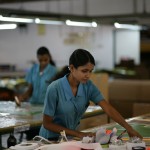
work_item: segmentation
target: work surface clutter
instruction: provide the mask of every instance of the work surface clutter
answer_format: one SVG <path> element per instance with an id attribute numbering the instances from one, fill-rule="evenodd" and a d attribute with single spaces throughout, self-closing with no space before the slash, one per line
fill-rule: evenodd
<path id="1" fill-rule="evenodd" d="M 127 120 L 130 125 L 134 128 L 139 131 L 139 132 L 143 137 L 143 139 L 136 137 L 129 138 L 127 133 L 125 129 L 116 123 L 112 123 L 101 126 L 94 127 L 89 129 L 83 130 L 83 132 L 95 132 L 97 136 L 93 137 L 84 137 L 81 139 L 74 138 L 70 138 L 66 136 L 65 131 L 60 132 L 60 138 L 56 141 L 47 141 L 49 140 L 42 138 L 44 137 L 37 136 L 33 138 L 33 141 L 30 141 L 24 142 L 15 146 L 10 147 L 10 149 L 19 150 L 24 148 L 26 150 L 30 150 L 34 149 L 39 150 L 86 150 L 149 150 L 150 142 L 150 135 L 149 124 L 150 114 L 147 114 L 142 116 L 131 118 Z"/>
<path id="2" fill-rule="evenodd" d="M 19 144 L 15 146 L 11 146 L 10 149 L 18 150 L 22 149 L 27 150 L 68 150 L 146 150 L 146 146 L 145 142 L 140 139 L 136 137 L 130 138 L 128 142 L 123 141 L 122 137 L 126 130 L 125 130 L 119 134 L 117 137 L 117 129 L 115 128 L 112 129 L 114 130 L 105 130 L 107 129 L 100 127 L 96 132 L 96 137 L 82 137 L 84 138 L 80 140 L 82 141 L 71 140 L 67 139 L 65 132 L 64 130 L 61 134 L 60 132 L 60 138 L 57 142 L 55 141 L 49 141 L 39 136 L 34 137 L 32 142 L 26 142 Z M 147 149 L 148 150 L 148 146 Z"/>

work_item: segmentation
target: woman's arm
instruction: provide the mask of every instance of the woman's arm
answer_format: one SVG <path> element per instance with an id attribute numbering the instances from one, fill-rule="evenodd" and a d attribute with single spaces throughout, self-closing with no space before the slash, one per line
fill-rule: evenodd
<path id="1" fill-rule="evenodd" d="M 66 135 L 69 135 L 75 137 L 81 138 L 85 136 L 94 136 L 95 134 L 96 133 L 86 132 L 88 133 L 81 132 L 74 130 L 69 129 L 54 123 L 53 122 L 53 118 L 49 116 L 44 114 L 43 117 L 43 125 L 46 129 L 54 132 L 59 133 L 64 130 L 65 130 Z"/>
<path id="2" fill-rule="evenodd" d="M 120 114 L 117 110 L 110 105 L 107 101 L 103 100 L 99 102 L 98 105 L 104 110 L 107 115 L 119 124 L 124 127 L 127 131 L 129 136 L 131 137 L 136 136 L 142 139 L 142 136 L 130 126 Z"/>
<path id="3" fill-rule="evenodd" d="M 24 101 L 30 97 L 31 97 L 33 89 L 32 84 L 30 84 L 29 83 L 28 88 L 25 92 L 26 93 L 22 93 L 24 94 L 18 96 L 19 101 L 22 101 L 20 102 Z"/>

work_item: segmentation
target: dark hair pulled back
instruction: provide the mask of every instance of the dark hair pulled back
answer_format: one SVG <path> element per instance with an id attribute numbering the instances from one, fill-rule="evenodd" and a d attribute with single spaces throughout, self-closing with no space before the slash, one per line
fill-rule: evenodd
<path id="1" fill-rule="evenodd" d="M 91 64 L 95 65 L 95 61 L 93 56 L 91 55 L 89 51 L 82 49 L 78 49 L 74 51 L 71 55 L 69 61 L 69 65 L 71 65 L 72 64 L 75 68 L 79 68 L 77 67 L 85 65 L 90 62 Z"/>
<path id="2" fill-rule="evenodd" d="M 74 65 L 75 68 L 79 68 L 77 67 L 85 65 L 90 62 L 91 64 L 95 65 L 95 61 L 93 56 L 86 50 L 82 49 L 78 49 L 74 51 L 71 55 L 69 61 L 69 65 L 72 65 L 70 64 Z M 59 71 L 56 75 L 51 81 L 51 82 L 60 78 L 69 73 L 70 73 L 70 71 L 68 67 L 69 66 L 65 66 L 60 70 L 62 71 Z"/>

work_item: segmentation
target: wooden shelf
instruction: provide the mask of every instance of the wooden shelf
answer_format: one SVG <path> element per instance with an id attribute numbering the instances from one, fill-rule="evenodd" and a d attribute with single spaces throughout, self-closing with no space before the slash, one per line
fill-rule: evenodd
<path id="1" fill-rule="evenodd" d="M 18 71 L 14 72 L 0 72 L 0 78 L 8 78 L 6 77 L 10 78 L 23 77 L 26 75 L 26 72 L 21 71 Z"/>

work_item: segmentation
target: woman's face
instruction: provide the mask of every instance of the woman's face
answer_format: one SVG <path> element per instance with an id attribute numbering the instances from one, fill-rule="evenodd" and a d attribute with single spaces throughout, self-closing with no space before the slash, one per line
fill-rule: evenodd
<path id="1" fill-rule="evenodd" d="M 94 65 L 90 63 L 87 63 L 87 64 L 83 66 L 80 66 L 76 69 L 72 64 L 70 67 L 71 73 L 73 77 L 77 82 L 86 83 L 89 79 L 92 72 L 94 68 Z"/>
<path id="2" fill-rule="evenodd" d="M 50 59 L 49 55 L 47 54 L 43 54 L 45 55 L 40 55 L 36 56 L 38 57 L 38 59 L 40 66 L 41 69 L 45 68 L 49 63 Z"/>

